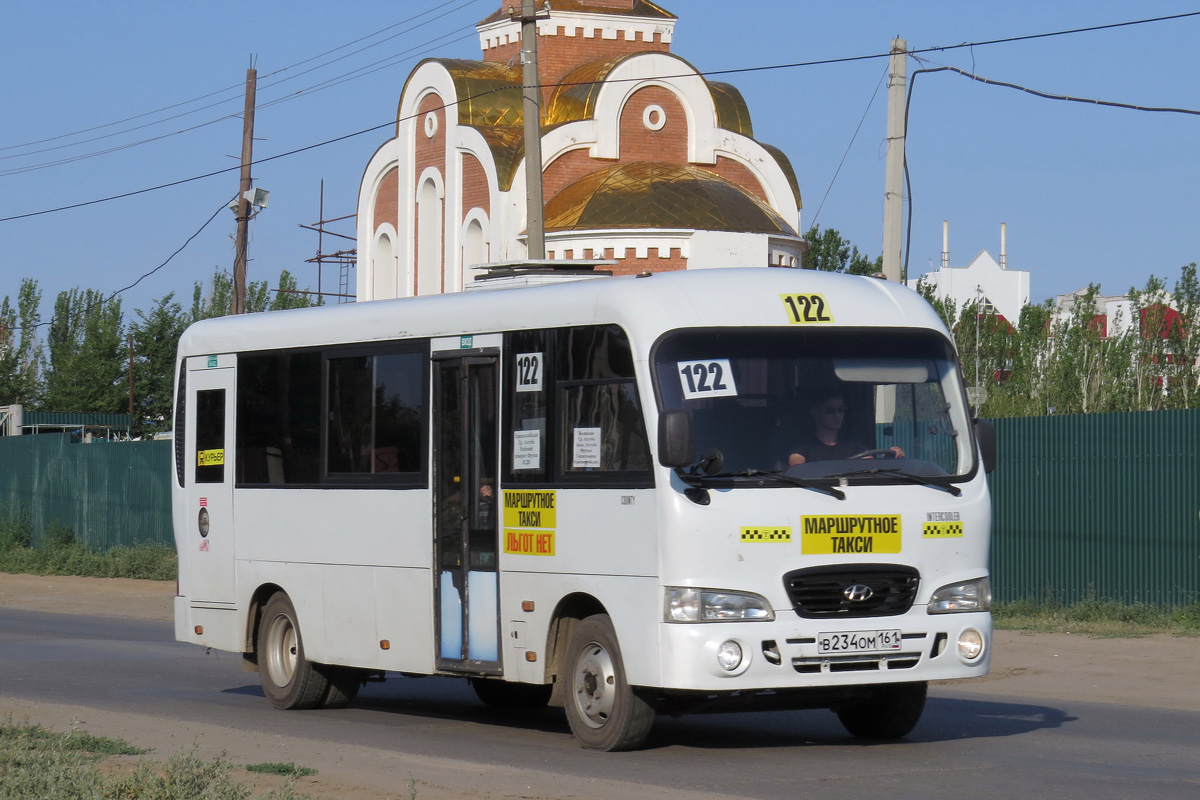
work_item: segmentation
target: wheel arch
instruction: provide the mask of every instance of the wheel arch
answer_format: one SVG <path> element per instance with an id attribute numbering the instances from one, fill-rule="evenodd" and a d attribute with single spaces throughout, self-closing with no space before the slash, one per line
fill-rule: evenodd
<path id="1" fill-rule="evenodd" d="M 245 636 L 243 643 L 243 658 L 252 664 L 257 665 L 258 661 L 258 654 L 256 644 L 263 609 L 272 596 L 278 593 L 285 592 L 283 588 L 273 583 L 264 583 L 255 590 L 249 601 L 247 610 Z"/>
<path id="2" fill-rule="evenodd" d="M 553 612 L 547 633 L 545 667 L 545 682 L 555 684 L 555 692 L 550 703 L 555 704 L 560 700 L 561 681 L 556 680 L 561 672 L 561 659 L 576 625 L 589 616 L 609 613 L 603 603 L 591 594 L 576 591 L 560 599 Z"/>

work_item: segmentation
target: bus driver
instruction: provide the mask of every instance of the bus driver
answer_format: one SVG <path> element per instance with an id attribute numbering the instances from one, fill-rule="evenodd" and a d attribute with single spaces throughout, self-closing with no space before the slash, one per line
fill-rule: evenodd
<path id="1" fill-rule="evenodd" d="M 846 408 L 844 396 L 839 390 L 831 390 L 816 396 L 818 400 L 810 405 L 809 412 L 813 422 L 813 432 L 791 452 L 788 461 L 789 467 L 812 461 L 846 459 L 871 449 L 858 440 L 841 438 L 839 434 L 845 418 Z M 888 448 L 897 459 L 905 456 L 901 448 L 894 446 Z"/>

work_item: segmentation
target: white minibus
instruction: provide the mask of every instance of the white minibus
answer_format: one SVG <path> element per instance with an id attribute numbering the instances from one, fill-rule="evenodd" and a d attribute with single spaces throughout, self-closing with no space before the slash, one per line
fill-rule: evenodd
<path id="1" fill-rule="evenodd" d="M 467 292 L 211 319 L 190 326 L 178 346 L 172 522 L 180 561 L 174 624 L 178 640 L 245 655 L 273 706 L 290 709 L 345 706 L 365 681 L 404 674 L 466 677 L 484 703 L 500 706 L 563 705 L 572 732 L 585 749 L 620 750 L 641 746 L 657 713 L 759 708 L 832 709 L 855 737 L 904 737 L 920 720 L 929 681 L 985 676 L 991 656 L 990 499 L 983 467 L 995 458 L 988 424 L 972 419 L 952 341 L 934 309 L 906 287 L 878 279 L 782 268 L 725 268 L 564 281 L 515 288 L 503 278 L 481 279 Z"/>

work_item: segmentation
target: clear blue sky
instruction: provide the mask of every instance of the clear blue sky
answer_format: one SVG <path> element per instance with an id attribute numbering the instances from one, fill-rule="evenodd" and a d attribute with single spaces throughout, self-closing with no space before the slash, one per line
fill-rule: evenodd
<path id="1" fill-rule="evenodd" d="M 499 0 L 414 0 L 334 4 L 292 0 L 165 2 L 159 0 L 9 0 L 0 34 L 0 217 L 9 217 L 151 187 L 238 165 L 245 71 L 254 57 L 259 74 L 257 160 L 393 122 L 401 86 L 417 60 L 424 56 L 480 57 L 473 24 L 495 10 Z M 908 153 L 913 203 L 910 275 L 921 274 L 940 258 L 943 219 L 950 220 L 951 264 L 961 267 L 984 248 L 998 256 L 1000 223 L 1006 221 L 1009 268 L 1029 270 L 1035 302 L 1095 282 L 1111 294 L 1142 286 L 1152 272 L 1173 285 L 1182 264 L 1199 260 L 1200 118 L 1051 101 L 942 72 L 916 78 L 909 124 Z M 910 49 L 955 45 L 1198 11 L 1200 1 L 841 2 L 661 0 L 679 19 L 672 51 L 703 71 L 757 67 L 886 53 L 892 36 L 905 37 Z M 748 102 L 757 139 L 783 148 L 794 164 L 804 200 L 803 224 L 835 228 L 873 257 L 881 250 L 886 116 L 886 58 L 714 76 L 737 85 Z M 74 286 L 114 292 L 159 265 L 237 192 L 237 169 L 226 174 L 83 208 L 0 222 L 0 294 L 15 297 L 21 277 L 38 278 L 48 318 L 56 293 Z M 1200 110 L 1200 16 L 1101 31 L 927 53 L 908 67 L 947 65 L 1053 94 Z M 325 216 L 354 214 L 359 180 L 370 156 L 390 134 L 383 128 L 255 167 L 256 185 L 270 190 L 270 205 L 252 224 L 250 279 L 275 281 L 283 267 L 314 288 L 316 235 L 298 226 L 317 222 L 320 180 L 325 179 Z M 122 295 L 126 320 L 171 291 L 186 307 L 194 283 L 232 266 L 233 214 L 225 210 L 170 264 Z M 327 274 L 325 291 L 338 290 Z"/>

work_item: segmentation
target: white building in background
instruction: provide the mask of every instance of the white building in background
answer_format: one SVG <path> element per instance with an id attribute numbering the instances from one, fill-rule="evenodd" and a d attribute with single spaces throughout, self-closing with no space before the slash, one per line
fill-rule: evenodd
<path id="1" fill-rule="evenodd" d="M 916 289 L 919 282 L 932 286 L 936 296 L 952 298 L 958 311 L 966 304 L 978 302 L 988 312 L 993 311 L 1015 325 L 1019 320 L 1021 309 L 1030 302 L 1030 272 L 1022 270 L 1011 270 L 1007 268 L 1005 224 L 1001 223 L 1001 236 L 1000 257 L 998 262 L 984 249 L 965 267 L 950 267 L 949 262 L 949 245 L 948 222 L 943 221 L 943 247 L 941 268 L 906 282 L 910 287 Z"/>

